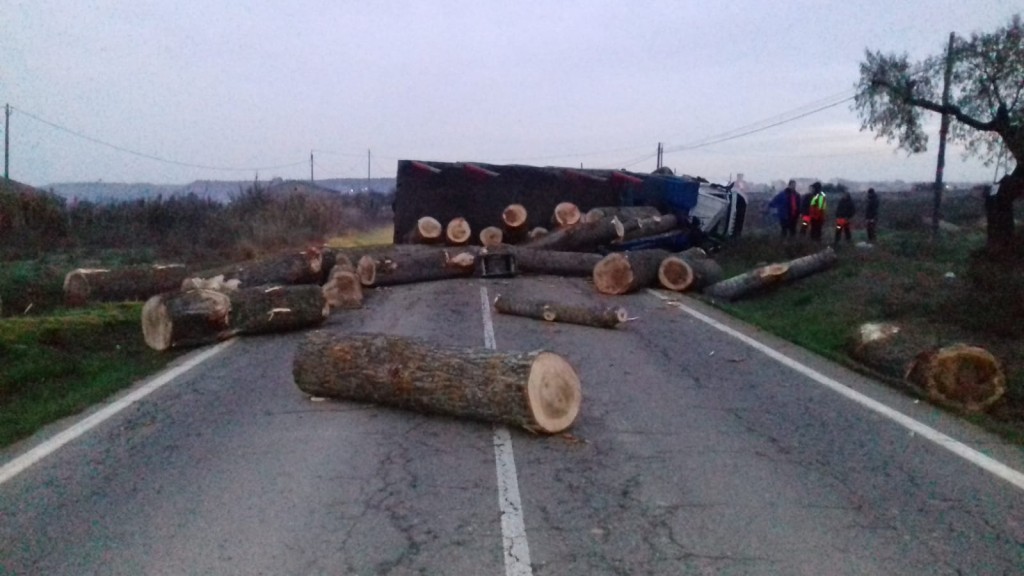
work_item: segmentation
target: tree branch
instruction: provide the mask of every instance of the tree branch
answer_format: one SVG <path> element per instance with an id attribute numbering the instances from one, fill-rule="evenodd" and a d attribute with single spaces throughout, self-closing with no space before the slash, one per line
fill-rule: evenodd
<path id="1" fill-rule="evenodd" d="M 921 108 L 942 114 L 952 115 L 955 119 L 964 124 L 981 131 L 989 131 L 1001 134 L 1008 126 L 1005 122 L 1000 122 L 998 117 L 988 122 L 983 122 L 964 113 L 957 105 L 943 105 L 927 99 L 914 97 L 908 91 L 894 85 L 886 79 L 874 78 L 871 86 L 884 88 L 894 98 L 908 105 Z"/>

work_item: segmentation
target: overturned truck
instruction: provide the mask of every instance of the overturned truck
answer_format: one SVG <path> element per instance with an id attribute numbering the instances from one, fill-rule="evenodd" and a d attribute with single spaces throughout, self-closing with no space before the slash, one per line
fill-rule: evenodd
<path id="1" fill-rule="evenodd" d="M 649 237 L 605 247 L 610 251 L 658 247 L 679 250 L 694 246 L 714 250 L 722 240 L 741 234 L 747 205 L 745 196 L 728 185 L 713 184 L 703 179 L 661 172 L 650 174 L 614 170 L 401 160 L 398 164 L 394 217 L 394 243 L 416 242 L 422 219 L 428 217 L 443 229 L 458 228 L 465 241 L 476 244 L 487 243 L 481 232 L 502 226 L 502 218 L 512 206 L 518 211 L 522 220 L 514 225 L 522 232 L 557 228 L 565 223 L 559 221 L 561 208 L 568 206 L 582 214 L 609 208 L 647 208 L 660 214 L 673 216 L 678 224 L 674 229 L 654 239 Z"/>

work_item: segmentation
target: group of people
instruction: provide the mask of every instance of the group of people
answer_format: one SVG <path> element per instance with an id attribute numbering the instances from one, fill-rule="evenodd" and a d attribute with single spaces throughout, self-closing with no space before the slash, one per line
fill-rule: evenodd
<path id="1" fill-rule="evenodd" d="M 786 188 L 775 195 L 769 203 L 766 210 L 774 210 L 779 222 L 783 238 L 808 235 L 812 240 L 820 241 L 828 212 L 827 197 L 820 182 L 813 182 L 807 194 L 801 195 L 796 190 L 796 180 L 790 180 Z M 834 242 L 838 244 L 842 238 L 852 242 L 851 222 L 857 211 L 856 206 L 849 192 L 843 191 L 837 204 L 835 212 L 835 223 Z M 876 231 L 879 202 L 877 194 L 873 188 L 869 188 L 867 192 L 865 218 L 865 225 L 868 241 L 874 243 L 876 239 Z"/>

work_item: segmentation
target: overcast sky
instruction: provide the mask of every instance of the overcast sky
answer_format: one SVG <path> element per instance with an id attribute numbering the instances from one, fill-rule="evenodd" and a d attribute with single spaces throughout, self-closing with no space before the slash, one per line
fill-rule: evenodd
<path id="1" fill-rule="evenodd" d="M 909 53 L 913 59 L 943 53 L 949 34 L 994 30 L 1022 10 L 1020 0 L 696 1 L 293 0 L 289 2 L 182 0 L 1 0 L 0 5 L 0 104 L 10 103 L 10 178 L 37 186 L 74 181 L 185 183 L 198 179 L 309 178 L 312 152 L 315 178 L 393 176 L 398 159 L 616 168 L 647 172 L 655 168 L 657 143 L 666 146 L 664 164 L 679 172 L 723 182 L 743 172 L 747 181 L 762 182 L 798 177 L 926 181 L 934 179 L 938 135 L 936 117 L 927 153 L 910 157 L 864 131 L 849 101 L 800 118 L 795 117 L 851 97 L 865 49 Z M 975 161 L 963 162 L 958 148 L 947 150 L 946 181 L 991 181 L 994 169 Z M 738 138 L 727 138 L 776 123 L 780 125 Z"/>

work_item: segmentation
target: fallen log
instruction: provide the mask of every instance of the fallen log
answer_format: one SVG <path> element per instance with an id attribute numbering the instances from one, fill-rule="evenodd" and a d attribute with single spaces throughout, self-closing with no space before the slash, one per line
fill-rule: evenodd
<path id="1" fill-rule="evenodd" d="M 293 362 L 293 379 L 301 391 L 314 396 L 383 404 L 400 408 L 514 425 L 539 433 L 559 433 L 570 427 L 577 417 L 581 400 L 580 381 L 573 367 L 559 355 L 548 352 L 509 353 L 482 348 L 443 347 L 428 342 L 382 334 L 342 334 L 314 331 L 298 345 Z"/>
<path id="2" fill-rule="evenodd" d="M 229 319 L 229 331 L 231 335 L 240 334 L 248 335 L 289 331 L 311 327 L 321 324 L 329 315 L 329 308 L 320 287 L 315 285 L 278 285 L 272 286 L 245 288 L 228 294 L 231 304 Z"/>
<path id="3" fill-rule="evenodd" d="M 154 350 L 161 351 L 169 349 L 205 345 L 231 336 L 228 331 L 231 303 L 227 294 L 212 290 L 190 290 L 184 292 L 174 291 L 153 296 L 144 303 L 141 315 L 141 323 L 144 339 L 147 345 Z"/>
<path id="4" fill-rule="evenodd" d="M 676 216 L 671 214 L 666 214 L 643 218 L 635 218 L 623 219 L 623 236 L 612 243 L 621 243 L 628 242 L 644 238 L 649 238 L 664 234 L 670 233 L 680 228 L 680 224 Z"/>
<path id="5" fill-rule="evenodd" d="M 155 350 L 203 345 L 226 339 L 239 334 L 255 334 L 287 331 L 315 326 L 322 323 L 329 311 L 319 285 L 285 285 L 246 288 L 226 293 L 203 289 L 169 292 L 151 297 L 143 306 L 141 322 L 145 343 Z"/>
<path id="6" fill-rule="evenodd" d="M 560 228 L 541 237 L 522 245 L 527 248 L 566 251 L 594 252 L 601 246 L 606 245 L 623 236 L 624 232 L 623 224 L 614 216 L 590 222 L 581 222 L 576 225 Z"/>
<path id="7" fill-rule="evenodd" d="M 672 254 L 668 251 L 656 249 L 625 252 L 612 252 L 600 260 L 593 270 L 593 279 L 595 287 L 602 294 L 620 295 L 650 286 L 657 280 L 660 263 L 667 257 Z"/>
<path id="8" fill-rule="evenodd" d="M 222 275 L 225 281 L 238 280 L 238 285 L 243 288 L 276 284 L 296 285 L 301 284 L 320 284 L 323 280 L 323 251 L 318 248 L 311 248 L 303 251 L 274 255 L 259 259 L 237 263 L 192 274 L 196 278 L 207 279 Z"/>
<path id="9" fill-rule="evenodd" d="M 398 253 L 380 256 L 364 255 L 357 264 L 357 274 L 362 285 L 368 287 L 386 286 L 471 276 L 474 271 L 476 259 L 474 251 L 464 248 L 447 249 L 435 248 L 435 250 Z"/>
<path id="10" fill-rule="evenodd" d="M 506 246 L 501 249 L 515 256 L 518 270 L 523 273 L 532 274 L 544 274 L 577 277 L 592 277 L 594 267 L 604 256 L 594 253 L 568 252 L 529 248 L 522 246 Z"/>
<path id="11" fill-rule="evenodd" d="M 596 207 L 592 208 L 585 213 L 582 219 L 583 222 L 594 221 L 608 217 L 616 216 L 622 221 L 633 219 L 642 219 L 656 217 L 661 215 L 660 211 L 656 208 L 651 206 L 608 206 L 606 207 Z"/>
<path id="12" fill-rule="evenodd" d="M 445 239 L 447 244 L 453 246 L 460 246 L 468 243 L 471 237 L 471 227 L 466 219 L 462 217 L 455 217 L 448 224 L 445 231 Z"/>
<path id="13" fill-rule="evenodd" d="M 494 301 L 494 309 L 502 314 L 513 315 L 554 322 L 563 322 L 603 328 L 616 328 L 628 320 L 627 311 L 621 307 L 589 306 L 571 305 L 515 296 L 497 295 Z"/>
<path id="14" fill-rule="evenodd" d="M 549 233 L 549 229 L 539 226 L 532 228 L 528 234 L 528 241 L 536 240 L 545 236 Z"/>
<path id="15" fill-rule="evenodd" d="M 82 306 L 92 301 L 127 301 L 134 300 L 143 301 L 157 294 L 177 289 L 188 276 L 188 272 L 185 266 L 180 264 L 132 266 L 109 269 L 88 269 L 82 268 L 70 271 L 65 276 L 63 285 L 64 301 L 67 306 Z"/>
<path id="16" fill-rule="evenodd" d="M 1001 398 L 1006 392 L 1006 378 L 999 361 L 984 348 L 959 343 L 918 353 L 907 373 L 906 380 L 924 391 L 930 400 L 938 404 L 970 412 L 982 412 Z"/>
<path id="17" fill-rule="evenodd" d="M 766 265 L 736 276 L 715 283 L 705 288 L 703 293 L 714 298 L 720 298 L 726 300 L 735 300 L 779 284 L 787 283 L 830 268 L 838 260 L 833 248 L 829 247 L 822 251 L 786 262 Z"/>
<path id="18" fill-rule="evenodd" d="M 662 260 L 659 266 L 658 275 L 659 284 L 666 289 L 682 292 L 691 290 L 698 291 L 721 280 L 723 275 L 723 270 L 715 261 L 707 257 L 706 252 L 699 248 L 692 248 L 681 253 L 671 255 Z"/>
<path id="19" fill-rule="evenodd" d="M 574 225 L 580 222 L 581 217 L 581 213 L 577 205 L 571 202 L 562 202 L 557 204 L 553 212 L 552 223 L 556 228 L 560 228 Z"/>
<path id="20" fill-rule="evenodd" d="M 444 228 L 438 220 L 429 216 L 423 216 L 417 220 L 417 222 L 413 229 L 406 234 L 406 242 L 413 244 L 435 244 L 441 242 Z"/>
<path id="21" fill-rule="evenodd" d="M 501 246 L 503 242 L 503 232 L 501 228 L 494 226 L 489 226 L 480 231 L 479 238 L 482 246 L 489 249 Z"/>

